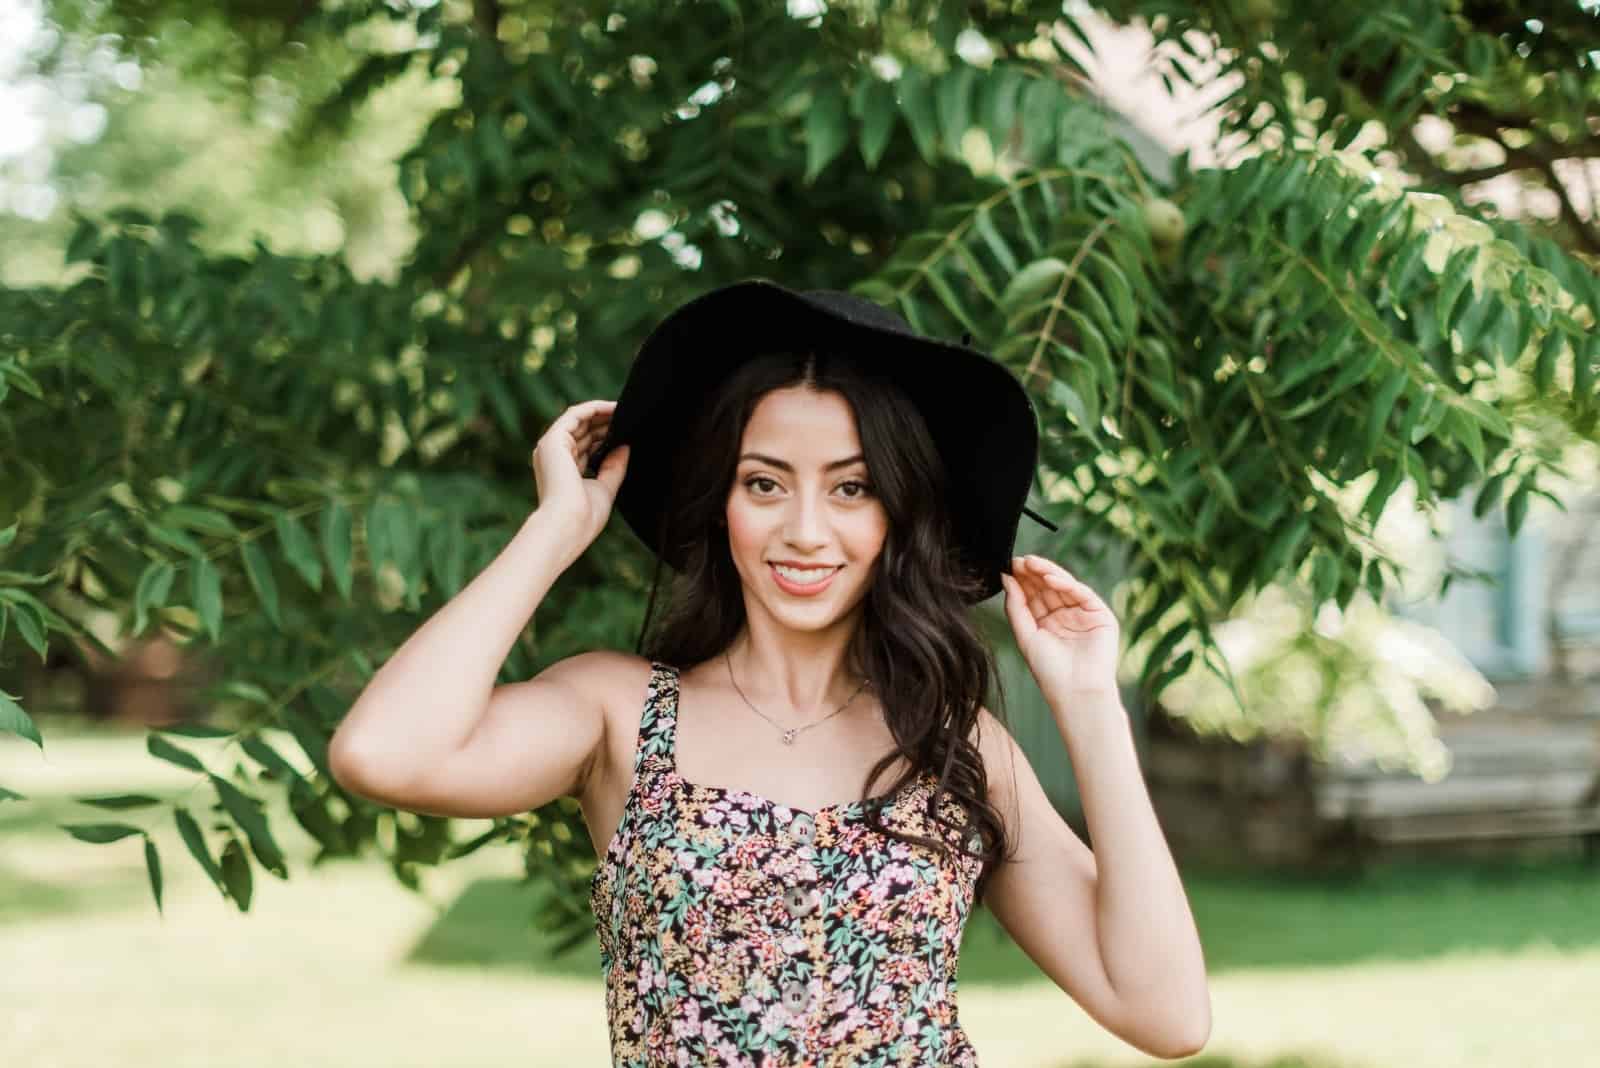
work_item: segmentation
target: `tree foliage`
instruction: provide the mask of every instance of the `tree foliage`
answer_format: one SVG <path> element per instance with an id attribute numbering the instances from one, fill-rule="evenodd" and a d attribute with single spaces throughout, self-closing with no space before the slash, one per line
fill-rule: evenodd
<path id="1" fill-rule="evenodd" d="M 1381 595 L 1396 566 L 1371 539 L 1375 522 L 1401 480 L 1414 479 L 1426 502 L 1472 494 L 1481 510 L 1503 501 L 1513 531 L 1557 460 L 1517 437 L 1534 407 L 1594 435 L 1600 292 L 1578 237 L 1483 213 L 1460 198 L 1404 189 L 1349 142 L 1352 125 L 1376 117 L 1402 152 L 1417 112 L 1503 96 L 1530 78 L 1522 33 L 1453 3 L 1355 4 L 1298 21 L 1238 15 L 1262 4 L 1107 4 L 1118 17 L 1155 12 L 1160 34 L 1239 47 L 1244 81 L 1228 101 L 1261 150 L 1231 166 L 1150 175 L 1077 73 L 1081 28 L 1048 4 L 858 3 L 793 18 L 780 5 L 719 3 L 197 3 L 149 0 L 110 8 L 57 3 L 53 14 L 70 33 L 111 32 L 146 63 L 160 63 L 168 34 L 230 31 L 231 46 L 184 73 L 248 92 L 263 69 L 292 85 L 296 64 L 342 56 L 336 79 L 308 78 L 287 136 L 314 158 L 385 82 L 408 74 L 458 89 L 399 158 L 396 176 L 418 238 L 392 277 L 358 276 L 340 254 L 213 248 L 194 213 L 125 207 L 81 217 L 64 248 L 70 272 L 57 284 L 0 290 L 0 517 L 0 637 L 40 655 L 58 638 L 99 644 L 87 621 L 109 614 L 129 636 L 160 629 L 219 662 L 215 722 L 151 733 L 150 755 L 194 771 L 215 799 L 204 813 L 166 805 L 196 863 L 243 910 L 254 868 L 288 877 L 259 795 L 280 790 L 325 859 L 377 848 L 402 878 L 496 840 L 518 840 L 545 881 L 544 920 L 582 937 L 593 850 L 570 798 L 456 843 L 447 819 L 388 811 L 343 793 L 327 774 L 325 741 L 377 664 L 502 548 L 532 506 L 528 454 L 544 427 L 569 403 L 617 395 L 634 346 L 663 310 L 716 284 L 758 274 L 799 286 L 854 286 L 936 336 L 970 335 L 1023 378 L 1042 414 L 1041 509 L 1062 527 L 1049 551 L 1071 560 L 1125 553 L 1124 619 L 1149 697 L 1190 669 L 1227 674 L 1206 623 L 1272 581 L 1304 582 L 1318 602 Z M 507 658 L 501 680 L 522 679 L 574 651 L 631 644 L 649 571 L 642 547 L 616 523 L 554 588 Z M 1574 70 L 1593 98 L 1593 21 L 1575 21 L 1536 49 L 1543 70 Z M 232 769 L 209 766 L 181 743 L 185 734 L 227 738 Z M 1528 93 L 1552 138 L 1569 80 Z M 43 744 L 17 700 L 0 694 L 0 726 Z M 1343 41 L 1347 18 L 1365 35 L 1362 49 L 1301 48 L 1315 32 Z M 142 829 L 117 823 L 78 826 L 78 837 L 108 842 Z M 280 729 L 304 752 L 304 763 L 272 747 Z M 104 807 L 162 808 L 153 798 L 122 797 Z"/>

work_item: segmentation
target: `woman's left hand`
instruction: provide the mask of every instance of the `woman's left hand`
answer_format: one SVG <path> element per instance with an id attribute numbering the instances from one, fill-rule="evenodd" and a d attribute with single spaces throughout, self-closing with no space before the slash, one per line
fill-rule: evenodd
<path id="1" fill-rule="evenodd" d="M 1116 671 L 1120 644 L 1120 625 L 1112 612 L 1093 590 L 1057 564 L 1040 556 L 1013 557 L 1011 574 L 1001 574 L 1005 592 L 1004 607 L 1023 657 L 1044 691 L 1063 695 L 1071 693 L 1117 693 Z"/>

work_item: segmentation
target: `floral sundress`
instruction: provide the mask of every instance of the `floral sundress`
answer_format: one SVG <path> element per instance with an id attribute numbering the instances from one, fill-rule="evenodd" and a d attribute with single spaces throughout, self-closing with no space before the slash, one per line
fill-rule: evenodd
<path id="1" fill-rule="evenodd" d="M 977 846 L 925 814 L 936 780 L 928 772 L 911 781 L 883 810 L 886 825 L 957 846 L 948 854 L 892 838 L 866 826 L 863 801 L 805 811 L 742 790 L 689 783 L 675 769 L 678 668 L 652 660 L 627 801 L 616 832 L 589 884 L 606 992 L 612 1064 L 629 1068 L 714 1065 L 783 1068 L 794 1066 L 976 1066 L 976 1053 L 957 1019 L 957 956 L 982 862 L 964 847 Z M 957 828 L 965 823 L 958 802 L 946 795 L 939 803 Z"/>

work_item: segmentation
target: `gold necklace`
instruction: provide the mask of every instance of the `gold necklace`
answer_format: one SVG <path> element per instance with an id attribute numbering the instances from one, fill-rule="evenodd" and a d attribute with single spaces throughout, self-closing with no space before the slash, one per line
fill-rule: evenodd
<path id="1" fill-rule="evenodd" d="M 798 727 L 786 728 L 758 710 L 738 686 L 731 669 L 731 660 L 725 650 L 724 659 L 727 665 L 730 681 L 745 703 L 760 716 L 780 729 L 784 745 L 791 745 L 799 732 L 808 729 L 828 720 L 842 712 L 867 684 L 865 677 L 848 699 L 832 713 L 812 723 Z"/>

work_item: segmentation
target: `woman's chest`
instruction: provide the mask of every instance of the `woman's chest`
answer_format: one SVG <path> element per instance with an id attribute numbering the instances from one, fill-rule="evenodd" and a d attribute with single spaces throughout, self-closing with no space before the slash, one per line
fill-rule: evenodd
<path id="1" fill-rule="evenodd" d="M 653 940 L 695 956 L 719 951 L 763 956 L 801 951 L 814 960 L 844 949 L 880 957 L 929 952 L 930 939 L 953 951 L 969 911 L 981 862 L 961 849 L 957 831 L 938 826 L 921 807 L 933 788 L 928 778 L 915 779 L 883 812 L 884 825 L 919 840 L 905 840 L 872 826 L 859 805 L 835 806 L 808 813 L 740 791 L 704 788 L 666 774 L 654 790 L 641 790 L 628 826 L 596 876 L 593 903 L 597 919 L 621 945 Z"/>

